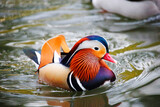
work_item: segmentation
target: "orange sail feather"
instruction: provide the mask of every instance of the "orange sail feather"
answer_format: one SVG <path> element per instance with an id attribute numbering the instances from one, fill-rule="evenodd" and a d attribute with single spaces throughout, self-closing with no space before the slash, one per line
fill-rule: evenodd
<path id="1" fill-rule="evenodd" d="M 42 46 L 41 55 L 41 59 L 40 64 L 38 68 L 38 70 L 42 67 L 50 63 L 52 63 L 52 61 L 54 57 L 54 52 L 56 51 L 60 57 L 61 55 L 60 49 L 62 48 L 65 53 L 68 53 L 70 50 L 65 40 L 65 37 L 62 35 L 60 35 L 54 38 L 52 38 L 46 41 L 44 45 Z"/>

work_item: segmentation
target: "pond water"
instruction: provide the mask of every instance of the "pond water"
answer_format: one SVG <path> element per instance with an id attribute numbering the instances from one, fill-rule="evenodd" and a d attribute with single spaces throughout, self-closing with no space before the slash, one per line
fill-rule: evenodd
<path id="1" fill-rule="evenodd" d="M 140 21 L 130 20 L 120 16 L 107 13 L 108 14 L 103 14 L 99 13 L 99 10 L 93 8 L 89 1 L 90 0 L 1 0 L 0 3 L 0 106 L 40 106 L 85 107 L 132 107 L 156 107 L 160 105 L 160 28 L 159 16 Z M 100 35 L 107 39 L 109 44 L 110 54 L 118 61 L 117 65 L 107 62 L 106 62 L 115 73 L 117 77 L 117 79 L 112 87 L 106 87 L 106 86 L 89 91 L 83 92 L 71 92 L 61 89 L 51 87 L 43 84 L 40 84 L 36 81 L 38 80 L 35 67 L 32 61 L 24 55 L 22 50 L 25 48 L 41 49 L 42 44 L 48 39 L 60 34 L 64 34 L 67 42 L 70 48 L 82 37 L 93 34 Z"/>

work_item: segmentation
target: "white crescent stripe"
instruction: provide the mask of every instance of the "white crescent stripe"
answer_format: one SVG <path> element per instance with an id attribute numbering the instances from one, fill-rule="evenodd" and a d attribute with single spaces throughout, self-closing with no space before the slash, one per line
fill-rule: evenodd
<path id="1" fill-rule="evenodd" d="M 79 77 L 75 77 L 78 84 L 80 88 L 84 91 L 86 90 L 83 86 L 78 78 Z"/>
<path id="2" fill-rule="evenodd" d="M 72 88 L 76 91 L 77 91 L 74 87 L 72 83 L 71 79 L 73 72 L 71 72 L 69 76 L 69 82 Z"/>

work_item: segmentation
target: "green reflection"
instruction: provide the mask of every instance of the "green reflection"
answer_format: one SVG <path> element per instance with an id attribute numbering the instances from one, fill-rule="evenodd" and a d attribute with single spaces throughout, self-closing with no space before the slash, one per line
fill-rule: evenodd
<path id="1" fill-rule="evenodd" d="M 4 30 L 0 31 L 0 34 L 5 33 L 14 32 L 12 31 L 18 30 L 24 28 L 28 27 L 26 28 L 30 27 L 43 26 L 43 24 L 26 24 L 28 25 L 23 25 L 16 27 L 13 28 L 8 30 Z"/>
<path id="2" fill-rule="evenodd" d="M 12 15 L 12 14 L 8 16 L 0 16 L 0 22 L 2 22 L 10 20 L 14 20 L 22 17 L 29 16 L 33 14 L 35 14 L 39 12 L 50 11 L 56 10 L 57 9 L 61 7 L 63 5 L 57 5 L 57 6 L 45 8 L 43 9 L 25 9 L 27 10 L 22 9 L 18 10 L 20 9 L 9 10 L 11 9 L 6 10 L 2 8 L 1 11 L 3 11 L 3 13 L 15 13 L 15 15 Z"/>
<path id="3" fill-rule="evenodd" d="M 131 79 L 140 75 L 143 71 L 144 70 L 139 70 L 135 68 L 131 63 L 130 66 L 134 69 L 131 71 L 125 70 L 125 72 L 119 74 L 118 77 L 119 77 L 118 81 L 121 81 L 122 79 L 122 82 L 125 82 Z"/>
<path id="4" fill-rule="evenodd" d="M 124 47 L 123 49 L 115 50 L 115 51 L 109 53 L 113 55 L 116 55 L 121 53 L 124 53 L 128 51 L 131 51 L 131 50 L 146 49 L 146 48 L 151 48 L 152 47 L 160 45 L 160 41 L 157 42 L 155 42 L 151 44 L 146 46 L 142 46 L 141 48 L 139 45 L 143 44 L 143 43 L 145 43 L 144 41 L 138 42 L 134 44 L 127 47 Z M 138 47 L 139 46 L 139 47 Z"/>
<path id="5" fill-rule="evenodd" d="M 5 92 L 15 93 L 24 94 L 28 94 L 33 95 L 34 93 L 32 92 L 36 90 L 24 90 L 26 89 L 13 90 L 2 88 L 0 85 L 0 91 Z"/>

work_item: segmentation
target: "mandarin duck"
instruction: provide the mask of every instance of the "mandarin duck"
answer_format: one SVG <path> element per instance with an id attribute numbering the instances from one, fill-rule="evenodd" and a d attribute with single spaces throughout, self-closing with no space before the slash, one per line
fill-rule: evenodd
<path id="1" fill-rule="evenodd" d="M 107 81 L 111 83 L 111 82 L 115 81 L 116 77 L 114 73 L 108 66 L 105 62 L 104 60 L 110 61 L 111 62 L 116 63 L 116 60 L 115 60 L 110 56 L 107 42 L 104 38 L 96 35 L 87 36 L 81 39 L 77 42 L 76 43 L 71 50 L 68 48 L 67 44 L 63 35 L 58 36 L 50 39 L 46 41 L 42 47 L 42 48 L 41 52 L 33 49 L 24 49 L 24 53 L 30 58 L 38 65 L 37 69 L 39 81 L 40 81 L 47 84 L 51 86 L 62 88 L 68 90 L 78 91 L 82 91 L 94 89 L 101 86 Z M 62 48 L 63 52 L 60 52 Z"/>
<path id="2" fill-rule="evenodd" d="M 107 12 L 118 14 L 132 19 L 136 19 L 138 20 L 143 19 L 156 15 L 160 14 L 160 0 L 92 0 L 92 3 L 94 7 L 102 9 Z"/>

